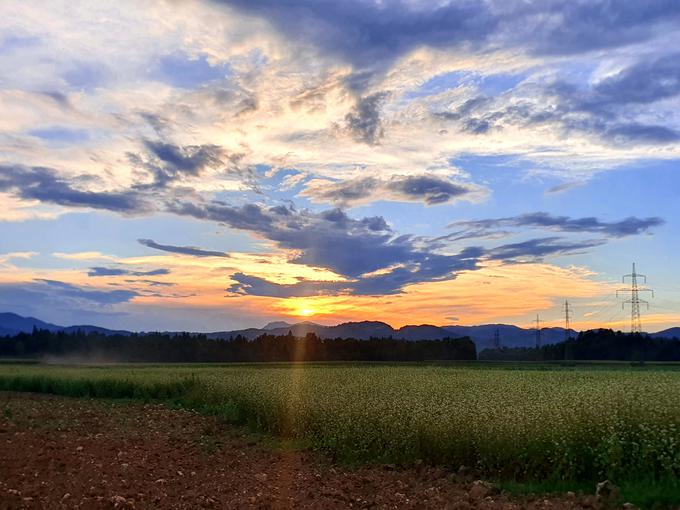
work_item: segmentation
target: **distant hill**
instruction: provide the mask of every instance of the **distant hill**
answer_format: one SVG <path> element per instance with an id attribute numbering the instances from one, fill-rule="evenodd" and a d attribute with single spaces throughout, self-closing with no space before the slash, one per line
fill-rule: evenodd
<path id="1" fill-rule="evenodd" d="M 499 324 L 488 324 L 490 325 L 468 326 L 445 326 L 444 329 L 458 336 L 469 336 L 475 343 L 479 351 L 485 348 L 490 348 L 494 346 L 495 333 L 498 329 L 500 344 L 505 347 L 534 347 L 536 344 L 536 329 L 525 329 L 513 325 Z M 554 327 L 552 328 L 541 328 L 541 345 L 554 344 L 565 340 L 565 332 L 564 328 Z M 578 333 L 574 330 L 570 330 L 570 336 L 575 337 Z"/>
<path id="2" fill-rule="evenodd" d="M 347 322 L 332 326 L 326 326 L 307 321 L 293 324 L 283 321 L 274 321 L 261 328 L 250 328 L 238 330 L 213 332 L 206 334 L 210 339 L 227 339 L 239 336 L 252 340 L 264 334 L 279 336 L 287 335 L 290 331 L 294 336 L 302 337 L 309 333 L 313 333 L 323 339 L 346 338 L 354 338 L 360 340 L 367 340 L 371 338 L 391 338 L 413 341 L 468 337 L 476 344 L 478 352 L 494 346 L 495 331 L 498 331 L 501 346 L 510 348 L 519 347 L 534 347 L 536 343 L 536 329 L 527 329 L 505 324 L 492 324 L 472 326 L 451 325 L 440 327 L 426 324 L 416 325 L 409 325 L 396 329 L 383 322 L 371 321 Z M 30 333 L 34 327 L 55 332 L 59 331 L 74 332 L 78 330 L 88 333 L 94 332 L 106 335 L 130 335 L 130 331 L 109 329 L 91 325 L 61 326 L 49 323 L 30 317 L 25 317 L 12 313 L 0 313 L 0 336 L 14 335 L 20 332 Z M 565 332 L 563 328 L 541 328 L 541 345 L 550 345 L 565 341 Z M 680 338 L 680 326 L 651 334 L 655 338 Z M 570 336 L 576 337 L 577 331 L 571 330 Z M 172 335 L 178 332 L 167 332 Z"/>
<path id="3" fill-rule="evenodd" d="M 44 330 L 58 331 L 64 328 L 50 323 L 48 323 L 32 317 L 23 317 L 14 313 L 0 313 L 0 335 L 4 336 L 9 335 L 15 335 L 22 332 L 29 333 L 33 330 L 34 327 Z"/>
<path id="4" fill-rule="evenodd" d="M 81 331 L 85 333 L 95 332 L 106 335 L 112 335 L 116 334 L 123 335 L 130 335 L 131 332 L 123 330 L 112 330 L 98 326 L 88 325 L 77 325 L 65 327 L 42 321 L 32 317 L 23 317 L 14 313 L 0 313 L 0 336 L 15 335 L 21 333 L 31 333 L 34 327 L 40 330 L 47 330 L 53 332 L 64 331 L 70 333 Z"/>
<path id="5" fill-rule="evenodd" d="M 266 330 L 281 329 L 279 328 L 291 327 L 293 324 L 283 321 L 273 321 L 275 322 L 270 322 L 267 324 L 262 328 L 260 329 Z"/>
<path id="6" fill-rule="evenodd" d="M 670 339 L 675 338 L 680 338 L 680 327 L 675 327 L 654 333 L 650 335 L 654 338 L 666 338 Z"/>
<path id="7" fill-rule="evenodd" d="M 248 339 L 254 339 L 264 333 L 276 335 L 286 335 L 289 331 L 296 336 L 303 336 L 309 333 L 313 333 L 322 338 L 354 338 L 364 340 L 377 337 L 389 337 L 411 341 L 424 340 L 434 340 L 448 337 L 457 338 L 467 336 L 471 338 L 476 345 L 478 350 L 493 346 L 495 331 L 499 330 L 501 345 L 508 347 L 535 347 L 536 335 L 534 329 L 523 329 L 516 326 L 499 324 L 472 326 L 447 326 L 441 327 L 430 325 L 409 325 L 396 329 L 385 323 L 377 321 L 345 322 L 334 326 L 326 326 L 308 322 L 263 329 L 251 328 L 240 330 L 215 332 L 208 334 L 209 338 L 226 339 L 240 335 Z M 541 340 L 543 344 L 552 344 L 565 340 L 564 328 L 543 328 L 541 332 Z M 574 337 L 578 332 L 572 331 Z"/>

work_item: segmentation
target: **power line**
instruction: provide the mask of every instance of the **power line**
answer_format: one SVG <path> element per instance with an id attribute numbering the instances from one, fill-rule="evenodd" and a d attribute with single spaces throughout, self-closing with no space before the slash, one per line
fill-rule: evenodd
<path id="1" fill-rule="evenodd" d="M 623 283 L 626 283 L 626 278 L 630 278 L 631 283 L 631 287 L 617 290 L 617 296 L 623 292 L 630 293 L 630 298 L 623 302 L 621 307 L 625 309 L 625 304 L 631 304 L 631 333 L 642 333 L 642 326 L 640 310 L 640 304 L 644 303 L 649 310 L 649 302 L 639 298 L 639 292 L 651 292 L 651 296 L 654 296 L 653 290 L 648 288 L 641 288 L 638 284 L 638 279 L 642 279 L 645 285 L 647 282 L 647 277 L 644 275 L 636 272 L 636 264 L 633 262 L 632 269 L 632 274 L 624 275 L 622 279 Z"/>

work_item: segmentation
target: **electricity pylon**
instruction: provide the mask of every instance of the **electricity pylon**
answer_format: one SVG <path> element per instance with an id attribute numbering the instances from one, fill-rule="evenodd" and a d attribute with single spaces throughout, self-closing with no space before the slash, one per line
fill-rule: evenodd
<path id="1" fill-rule="evenodd" d="M 494 334 L 494 348 L 496 349 L 500 349 L 501 345 L 500 338 L 500 332 L 498 328 L 496 328 Z"/>
<path id="2" fill-rule="evenodd" d="M 571 330 L 570 324 L 572 316 L 572 309 L 568 300 L 565 300 L 564 306 L 565 320 L 565 341 L 568 341 L 570 337 L 570 328 Z"/>
<path id="3" fill-rule="evenodd" d="M 642 333 L 642 327 L 640 309 L 640 304 L 644 303 L 649 310 L 649 302 L 639 298 L 639 292 L 650 292 L 652 297 L 655 297 L 652 289 L 639 287 L 638 283 L 638 279 L 642 279 L 645 285 L 647 283 L 647 279 L 645 275 L 636 272 L 636 264 L 633 262 L 632 269 L 632 274 L 624 275 L 622 279 L 623 283 L 626 283 L 626 278 L 630 278 L 631 283 L 631 287 L 617 290 L 617 296 L 623 292 L 630 293 L 630 298 L 623 302 L 622 303 L 622 308 L 625 309 L 625 304 L 631 304 L 631 333 Z"/>
<path id="4" fill-rule="evenodd" d="M 541 346 L 541 336 L 540 319 L 538 314 L 537 313 L 536 320 L 536 348 L 540 348 Z"/>
<path id="5" fill-rule="evenodd" d="M 571 346 L 569 342 L 570 338 L 570 332 L 571 328 L 570 326 L 572 315 L 572 310 L 569 302 L 566 299 L 564 304 L 565 324 L 565 329 L 564 352 L 564 358 L 566 362 L 572 358 Z"/>

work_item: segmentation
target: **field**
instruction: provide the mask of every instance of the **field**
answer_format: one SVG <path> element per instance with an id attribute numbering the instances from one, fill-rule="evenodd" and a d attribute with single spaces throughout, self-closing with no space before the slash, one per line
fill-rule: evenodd
<path id="1" fill-rule="evenodd" d="M 189 365 L 80 367 L 0 364 L 0 390 L 29 391 L 75 396 L 164 400 L 297 441 L 299 445 L 319 450 L 342 462 L 408 465 L 421 462 L 444 466 L 456 472 L 461 465 L 479 475 L 506 483 L 518 482 L 548 487 L 591 486 L 607 477 L 623 487 L 625 497 L 641 504 L 678 501 L 680 464 L 680 372 L 673 367 L 585 366 L 567 368 L 529 365 L 505 366 L 379 365 L 312 364 L 302 365 Z"/>

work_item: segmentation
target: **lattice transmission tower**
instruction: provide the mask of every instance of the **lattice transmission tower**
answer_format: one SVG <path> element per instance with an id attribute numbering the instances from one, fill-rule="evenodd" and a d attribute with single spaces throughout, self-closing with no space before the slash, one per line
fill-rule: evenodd
<path id="1" fill-rule="evenodd" d="M 564 306 L 565 322 L 565 341 L 569 340 L 571 334 L 570 332 L 571 328 L 570 323 L 571 325 L 572 313 L 572 309 L 570 304 L 568 300 L 565 300 Z"/>
<path id="2" fill-rule="evenodd" d="M 541 346 L 541 335 L 540 318 L 538 314 L 537 314 L 535 322 L 536 324 L 536 348 L 540 348 Z"/>
<path id="3" fill-rule="evenodd" d="M 625 304 L 631 304 L 631 333 L 642 333 L 642 326 L 640 309 L 640 305 L 643 304 L 649 309 L 649 302 L 640 298 L 639 295 L 642 292 L 650 292 L 652 297 L 654 297 L 654 293 L 652 289 L 638 286 L 641 279 L 646 286 L 647 280 L 647 276 L 636 272 L 636 263 L 632 264 L 632 273 L 623 276 L 622 280 L 625 284 L 628 277 L 631 283 L 631 287 L 617 290 L 617 297 L 622 293 L 629 293 L 630 299 L 625 300 L 621 305 L 625 310 Z"/>

